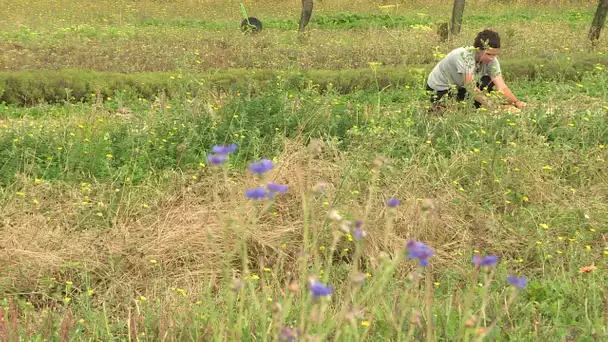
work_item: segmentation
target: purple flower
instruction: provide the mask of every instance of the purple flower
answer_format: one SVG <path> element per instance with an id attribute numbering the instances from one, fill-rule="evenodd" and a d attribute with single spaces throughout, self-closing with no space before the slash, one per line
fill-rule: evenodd
<path id="1" fill-rule="evenodd" d="M 363 229 L 363 223 L 361 220 L 357 220 L 355 223 L 355 227 L 353 231 L 353 236 L 356 241 L 359 241 L 366 236 L 366 232 Z"/>
<path id="2" fill-rule="evenodd" d="M 232 145 L 214 145 L 212 148 L 212 152 L 216 154 L 223 155 L 227 155 L 236 151 L 238 145 L 234 144 L 230 144 Z"/>
<path id="3" fill-rule="evenodd" d="M 263 158 L 260 162 L 252 163 L 250 164 L 249 168 L 252 173 L 262 174 L 267 172 L 271 170 L 273 168 L 273 164 L 270 160 Z"/>
<path id="4" fill-rule="evenodd" d="M 489 256 L 481 257 L 477 254 L 476 253 L 473 257 L 472 261 L 476 266 L 483 267 L 492 266 L 496 264 L 499 260 L 500 259 L 496 256 L 491 255 Z"/>
<path id="5" fill-rule="evenodd" d="M 398 199 L 392 198 L 394 199 L 389 199 L 387 203 L 389 207 L 393 208 L 397 207 L 400 203 L 400 200 Z"/>
<path id="6" fill-rule="evenodd" d="M 521 276 L 523 277 L 519 278 L 513 275 L 511 275 L 507 277 L 507 282 L 517 288 L 521 289 L 525 288 L 526 284 L 527 284 L 527 280 L 526 276 Z"/>
<path id="7" fill-rule="evenodd" d="M 426 267 L 429 263 L 428 258 L 434 254 L 434 249 L 424 244 L 424 243 L 413 240 L 410 240 L 407 244 L 408 255 L 406 256 L 410 259 L 414 259 L 414 258 L 419 260 L 421 266 Z"/>
<path id="8" fill-rule="evenodd" d="M 273 193 L 286 193 L 288 188 L 286 187 L 288 186 L 274 183 L 267 183 L 266 188 L 267 186 L 268 191 L 272 192 Z"/>
<path id="9" fill-rule="evenodd" d="M 289 327 L 284 327 L 283 329 L 282 327 L 279 337 L 279 342 L 292 342 L 296 341 L 299 335 L 299 334 L 298 330 L 295 330 Z"/>
<path id="10" fill-rule="evenodd" d="M 261 187 L 256 188 L 248 189 L 245 192 L 245 196 L 250 199 L 257 200 L 261 199 L 265 197 L 267 193 L 265 189 Z"/>
<path id="11" fill-rule="evenodd" d="M 213 145 L 212 150 L 213 154 L 208 155 L 208 161 L 213 165 L 220 165 L 224 163 L 228 160 L 228 155 L 233 152 L 237 149 L 237 144 L 232 144 L 230 145 Z"/>
<path id="12" fill-rule="evenodd" d="M 227 155 L 219 154 L 220 155 L 218 155 L 212 154 L 208 155 L 208 162 L 214 165 L 220 165 L 227 161 L 228 158 Z"/>
<path id="13" fill-rule="evenodd" d="M 309 289 L 313 297 L 330 296 L 333 292 L 333 286 L 329 286 L 315 280 L 312 280 L 309 284 Z"/>

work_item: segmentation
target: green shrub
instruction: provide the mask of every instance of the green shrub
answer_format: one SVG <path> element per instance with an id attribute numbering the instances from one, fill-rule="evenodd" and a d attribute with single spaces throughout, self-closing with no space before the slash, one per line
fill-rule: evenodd
<path id="1" fill-rule="evenodd" d="M 284 88 L 297 90 L 307 87 L 310 83 L 317 85 L 322 92 L 330 88 L 342 94 L 350 93 L 355 90 L 371 89 L 376 90 L 388 87 L 415 86 L 423 87 L 426 74 L 435 66 L 431 64 L 421 66 L 364 68 L 366 69 L 286 71 L 231 69 L 209 71 L 202 74 L 186 74 L 153 72 L 127 74 L 89 71 L 69 69 L 56 71 L 46 70 L 34 70 L 0 73 L 0 101 L 8 104 L 31 105 L 42 103 L 56 103 L 66 101 L 84 101 L 94 94 L 98 94 L 104 97 L 113 96 L 117 92 L 125 92 L 141 98 L 152 99 L 164 92 L 170 98 L 190 92 L 194 97 L 199 91 L 243 92 L 248 94 L 261 92 L 274 82 L 281 81 Z M 586 72 L 593 71 L 597 65 L 608 65 L 608 56 L 598 55 L 587 55 L 572 59 L 516 60 L 501 61 L 506 80 L 525 79 L 569 80 L 580 80 Z"/>

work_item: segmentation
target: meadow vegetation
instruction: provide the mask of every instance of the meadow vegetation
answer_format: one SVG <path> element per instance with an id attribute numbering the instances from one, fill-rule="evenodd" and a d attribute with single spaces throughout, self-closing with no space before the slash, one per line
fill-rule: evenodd
<path id="1" fill-rule="evenodd" d="M 450 1 L 318 1 L 306 34 L 296 35 L 300 1 L 244 1 L 249 14 L 260 18 L 266 27 L 258 35 L 244 36 L 237 30 L 241 19 L 237 1 L 130 2 L 118 7 L 113 1 L 6 1 L 0 11 L 0 195 L 0 340 L 121 341 L 237 340 L 242 341 L 400 341 L 431 340 L 598 341 L 608 338 L 608 148 L 608 82 L 606 36 L 594 47 L 585 40 L 596 1 L 468 1 L 462 35 L 442 44 L 433 26 L 450 18 Z M 475 110 L 464 104 L 454 104 L 441 116 L 427 113 L 428 97 L 424 90 L 424 75 L 450 48 L 470 44 L 475 32 L 490 25 L 503 35 L 504 54 L 500 58 L 512 90 L 530 106 L 515 114 L 496 108 Z"/>

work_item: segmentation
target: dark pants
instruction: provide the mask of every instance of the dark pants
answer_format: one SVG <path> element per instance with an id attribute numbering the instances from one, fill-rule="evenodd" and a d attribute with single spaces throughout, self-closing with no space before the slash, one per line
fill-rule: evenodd
<path id="1" fill-rule="evenodd" d="M 447 90 L 437 91 L 433 89 L 427 84 L 427 89 L 431 94 L 431 103 L 438 102 L 443 96 L 447 94 L 448 98 L 452 98 L 456 97 L 457 101 L 465 101 L 467 94 L 467 89 L 463 87 L 457 87 L 455 92 L 451 90 Z M 494 84 L 489 76 L 483 76 L 479 82 L 477 82 L 477 88 L 483 91 L 492 92 L 494 87 Z M 475 108 L 480 108 L 482 104 L 475 100 L 474 104 Z"/>

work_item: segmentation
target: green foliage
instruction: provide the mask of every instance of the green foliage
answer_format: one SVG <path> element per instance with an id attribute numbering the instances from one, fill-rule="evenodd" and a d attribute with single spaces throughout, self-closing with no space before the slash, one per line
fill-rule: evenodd
<path id="1" fill-rule="evenodd" d="M 57 103 L 90 100 L 93 93 L 104 98 L 113 96 L 118 93 L 126 93 L 130 96 L 144 98 L 150 100 L 165 94 L 170 98 L 175 98 L 186 92 L 195 95 L 209 91 L 232 92 L 240 92 L 252 94 L 264 92 L 279 79 L 284 88 L 292 90 L 303 89 L 311 84 L 318 87 L 323 92 L 330 88 L 341 94 L 346 94 L 353 91 L 369 89 L 380 90 L 387 88 L 400 88 L 405 86 L 424 87 L 424 79 L 434 65 L 415 67 L 372 67 L 361 69 L 335 71 L 331 70 L 312 70 L 288 71 L 231 69 L 212 71 L 200 74 L 190 73 L 182 75 L 178 73 L 136 73 L 128 74 L 73 70 L 50 71 L 30 70 L 19 72 L 5 72 L 0 74 L 0 101 L 8 104 L 31 105 L 43 103 Z M 586 55 L 579 58 L 536 60 L 509 60 L 501 61 L 506 79 L 512 81 L 520 79 L 537 79 L 561 81 L 570 80 L 580 80 L 588 72 L 594 71 L 599 66 L 608 66 L 608 56 L 600 55 Z"/>
<path id="2" fill-rule="evenodd" d="M 532 30 L 509 27 L 504 37 L 520 49 L 500 61 L 509 87 L 530 106 L 518 113 L 472 108 L 467 103 L 450 105 L 441 116 L 427 112 L 428 96 L 424 90 L 425 76 L 447 46 L 430 53 L 423 34 L 441 14 L 385 9 L 381 12 L 343 13 L 334 9 L 313 15 L 315 35 L 326 29 L 387 27 L 391 39 L 405 31 L 419 41 L 391 63 L 377 63 L 373 51 L 354 58 L 364 67 L 352 70 L 344 67 L 349 39 L 332 38 L 329 48 L 313 44 L 265 51 L 269 42 L 293 43 L 286 35 L 243 40 L 248 52 L 256 51 L 275 69 L 258 69 L 244 52 L 245 68 L 208 69 L 174 68 L 175 52 L 155 51 L 148 61 L 159 63 L 151 69 L 172 72 L 120 73 L 57 68 L 0 73 L 0 231 L 0 307 L 0 333 L 23 340 L 216 340 L 272 340 L 285 327 L 304 328 L 305 338 L 342 341 L 431 340 L 472 340 L 487 332 L 486 340 L 546 341 L 607 339 L 607 319 L 605 307 L 608 251 L 605 243 L 608 142 L 608 60 L 599 52 L 561 54 L 564 47 L 578 52 L 580 45 L 540 47 L 545 58 L 535 58 Z M 207 35 L 180 38 L 193 32 L 238 28 L 220 14 L 206 13 L 215 20 L 200 20 L 187 2 L 166 9 L 157 2 L 146 14 L 120 11 L 103 0 L 93 3 L 73 3 L 67 14 L 91 13 L 73 25 L 54 20 L 0 31 L 5 49 L 0 62 L 24 61 L 22 65 L 37 66 L 33 56 L 75 57 L 71 48 L 82 44 L 88 56 L 99 56 L 141 40 L 144 47 L 157 41 L 180 54 Z M 579 31 L 590 15 L 577 7 L 565 12 L 499 8 L 491 14 L 471 11 L 465 21 L 471 25 L 553 22 L 567 35 L 563 22 Z M 437 249 L 428 269 L 418 268 L 416 260 L 405 260 L 404 242 L 414 237 Z M 251 201 L 243 195 L 244 189 L 271 182 L 287 183 L 288 191 L 271 200 Z M 212 145 L 237 143 L 239 148 L 220 169 L 207 161 Z M 309 275 L 335 287 L 333 297 L 313 302 L 306 286 Z M 275 170 L 262 179 L 248 173 L 246 165 L 261 158 L 275 160 Z M 472 254 L 497 254 L 501 259 L 496 267 L 476 273 L 471 263 Z M 275 31 L 296 29 L 296 20 L 262 17 L 265 27 Z M 12 24 L 41 3 L 9 2 Z M 181 59 L 229 50 L 235 41 L 212 36 L 216 49 L 196 51 Z M 335 65 L 337 70 L 293 66 L 313 55 L 327 57 L 323 65 Z M 508 274 L 529 276 L 527 287 L 517 292 L 505 282 Z M 120 55 L 136 70 L 150 66 L 130 59 L 147 53 Z M 357 242 L 353 225 L 362 218 L 366 237 Z M 323 147 L 312 159 L 307 145 L 319 138 Z M 248 9 L 268 5 L 267 13 L 276 13 L 276 1 L 261 1 Z M 291 53 L 286 65 L 268 51 Z M 311 192 L 310 188 L 319 180 L 328 183 L 322 192 Z M 386 208 L 386 199 L 401 198 L 400 207 Z M 395 66 L 411 59 L 429 64 Z M 300 54 L 303 47 L 318 49 L 311 55 Z M 120 70 L 120 63 L 114 60 L 106 70 Z M 491 102 L 500 103 L 497 94 L 489 94 Z M 55 16 L 67 15 L 58 7 Z"/>

